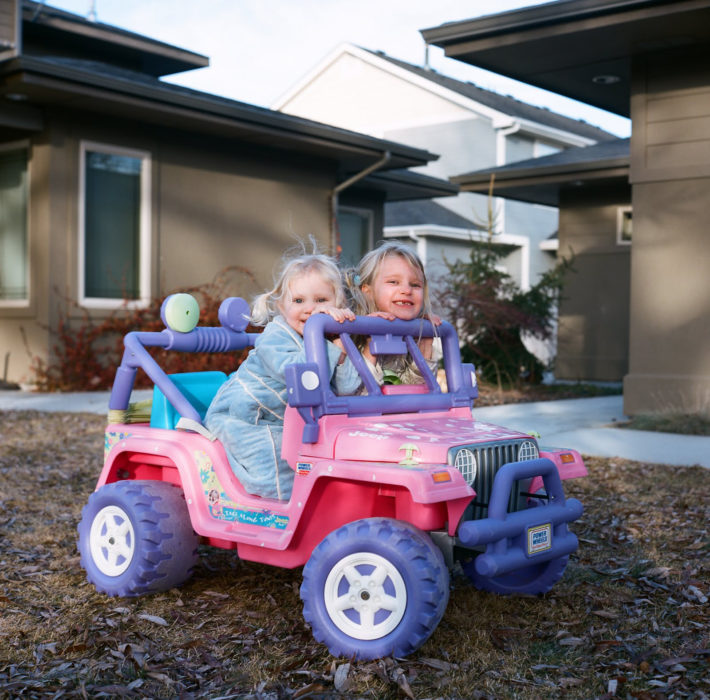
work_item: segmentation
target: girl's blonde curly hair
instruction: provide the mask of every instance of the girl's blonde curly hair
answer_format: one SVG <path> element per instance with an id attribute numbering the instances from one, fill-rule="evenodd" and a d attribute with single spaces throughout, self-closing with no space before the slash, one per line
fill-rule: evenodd
<path id="1" fill-rule="evenodd" d="M 318 273 L 321 277 L 333 287 L 335 298 L 335 307 L 344 308 L 347 304 L 341 273 L 335 261 L 330 256 L 317 252 L 317 248 L 314 242 L 313 253 L 305 253 L 305 245 L 302 244 L 296 252 L 290 255 L 287 253 L 282 260 L 276 283 L 272 289 L 254 298 L 250 320 L 254 325 L 261 326 L 265 325 L 280 313 L 278 306 L 282 300 L 290 300 L 290 283 L 294 278 L 314 272 Z"/>

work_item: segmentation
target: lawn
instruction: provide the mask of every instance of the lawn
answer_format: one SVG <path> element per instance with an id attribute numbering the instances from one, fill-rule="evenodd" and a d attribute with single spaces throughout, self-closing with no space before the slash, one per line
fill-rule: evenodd
<path id="1" fill-rule="evenodd" d="M 476 591 L 462 575 L 453 575 L 451 597 L 444 619 L 428 642 L 413 657 L 363 662 L 334 657 L 313 640 L 301 614 L 299 570 L 282 570 L 240 561 L 234 553 L 204 548 L 194 575 L 184 587 L 141 599 L 107 598 L 85 582 L 76 550 L 76 522 L 99 473 L 103 449 L 103 417 L 84 414 L 5 412 L 0 429 L 0 697 L 47 698 L 74 697 L 197 698 L 579 698 L 706 698 L 710 693 L 708 674 L 710 598 L 710 471 L 589 457 L 590 477 L 566 483 L 567 494 L 583 501 L 586 513 L 573 527 L 581 542 L 561 582 L 547 596 L 503 597 Z"/>

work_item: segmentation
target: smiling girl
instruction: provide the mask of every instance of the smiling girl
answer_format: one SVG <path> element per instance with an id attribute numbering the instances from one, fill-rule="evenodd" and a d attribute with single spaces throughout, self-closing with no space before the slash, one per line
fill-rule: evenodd
<path id="1" fill-rule="evenodd" d="M 349 271 L 347 279 L 357 314 L 382 317 L 387 319 L 414 320 L 418 318 L 428 318 L 437 326 L 441 320 L 431 313 L 428 285 L 422 262 L 414 250 L 404 244 L 388 242 L 365 254 L 356 270 Z M 400 355 L 374 357 L 369 350 L 369 340 L 362 344 L 361 351 L 378 383 L 386 382 L 388 377 L 396 377 L 395 382 L 405 384 L 419 384 L 423 382 L 421 375 L 411 359 Z M 436 373 L 438 354 L 432 338 L 420 338 L 418 345 L 432 372 Z"/>
<path id="2" fill-rule="evenodd" d="M 305 255 L 285 261 L 276 287 L 255 299 L 250 320 L 253 324 L 265 326 L 246 359 L 217 393 L 206 414 L 205 425 L 223 444 L 233 471 L 247 492 L 270 498 L 289 499 L 295 473 L 281 457 L 283 423 L 287 399 L 285 369 L 288 364 L 305 361 L 303 330 L 308 317 L 317 313 L 326 313 L 339 322 L 355 319 L 353 312 L 346 308 L 340 272 L 333 260 L 323 255 Z M 360 385 L 359 375 L 336 342 L 327 343 L 332 385 L 337 394 L 352 394 Z"/>

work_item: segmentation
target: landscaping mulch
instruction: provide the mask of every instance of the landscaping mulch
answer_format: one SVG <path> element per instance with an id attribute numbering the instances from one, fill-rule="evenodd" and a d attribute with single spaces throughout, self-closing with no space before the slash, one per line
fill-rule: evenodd
<path id="1" fill-rule="evenodd" d="M 240 561 L 234 553 L 205 547 L 193 577 L 181 588 L 148 597 L 118 600 L 98 593 L 85 580 L 76 549 L 76 523 L 101 470 L 104 418 L 86 414 L 0 412 L 0 697 L 15 698 L 357 698 L 525 698 L 707 698 L 710 694 L 708 666 L 710 651 L 710 470 L 665 466 L 614 459 L 587 458 L 589 477 L 566 482 L 566 493 L 583 501 L 586 513 L 572 527 L 581 542 L 561 582 L 547 595 L 506 597 L 476 591 L 460 573 L 452 577 L 451 598 L 443 620 L 428 642 L 410 658 L 359 662 L 334 657 L 314 641 L 303 619 L 299 594 L 301 572 Z"/>
<path id="2" fill-rule="evenodd" d="M 623 392 L 620 385 L 578 383 L 540 384 L 523 384 L 513 387 L 498 387 L 491 384 L 480 382 L 478 386 L 479 394 L 474 403 L 477 407 L 506 404 L 571 399 L 588 398 L 611 395 L 619 395 Z"/>

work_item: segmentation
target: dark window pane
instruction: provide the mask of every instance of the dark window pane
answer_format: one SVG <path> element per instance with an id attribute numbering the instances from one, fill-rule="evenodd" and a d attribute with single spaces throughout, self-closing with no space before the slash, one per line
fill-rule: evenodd
<path id="1" fill-rule="evenodd" d="M 91 298 L 134 299 L 139 298 L 141 162 L 140 158 L 87 151 L 85 166 L 85 296 Z"/>
<path id="2" fill-rule="evenodd" d="M 23 300 L 28 298 L 27 219 L 27 152 L 23 150 L 0 152 L 0 300 Z"/>
<path id="3" fill-rule="evenodd" d="M 340 236 L 341 251 L 339 257 L 340 264 L 345 267 L 356 266 L 364 254 L 369 250 L 370 238 L 370 217 L 368 212 L 339 211 L 337 218 Z"/>

